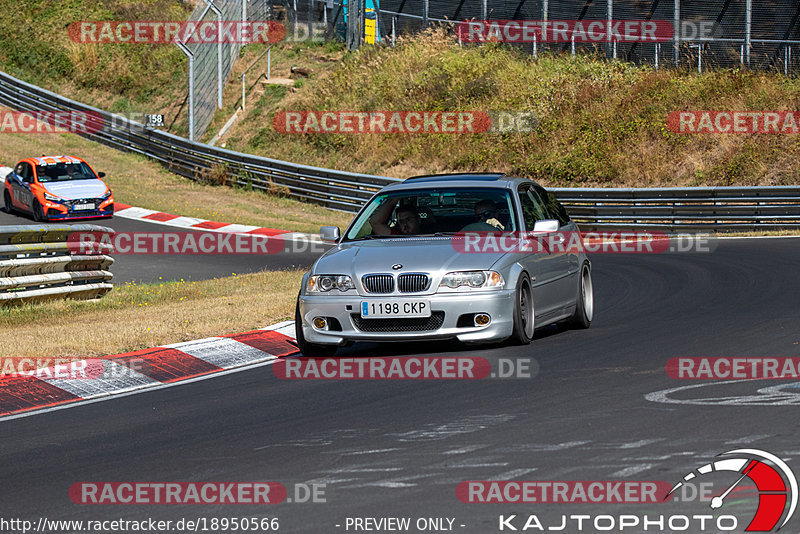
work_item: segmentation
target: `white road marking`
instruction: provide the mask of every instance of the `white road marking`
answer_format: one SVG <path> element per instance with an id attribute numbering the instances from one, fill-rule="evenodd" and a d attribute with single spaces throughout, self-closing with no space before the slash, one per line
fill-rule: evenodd
<path id="1" fill-rule="evenodd" d="M 442 454 L 452 455 L 457 454 L 463 454 L 471 452 L 487 447 L 489 445 L 469 445 L 457 448 L 442 452 Z"/>
<path id="2" fill-rule="evenodd" d="M 514 480 L 538 469 L 539 468 L 522 468 L 503 472 L 503 473 L 490 477 L 489 480 Z"/>
<path id="3" fill-rule="evenodd" d="M 106 396 L 85 400 L 76 401 L 61 405 L 33 410 L 28 412 L 4 416 L 0 417 L 0 423 L 16 419 L 73 408 L 85 405 L 112 400 L 137 394 L 150 392 L 167 388 L 180 386 L 243 371 L 249 369 L 274 364 L 278 359 L 267 361 L 250 366 L 224 370 L 214 373 L 191 378 L 181 381 L 166 383 L 159 383 L 147 386 L 127 392 L 110 394 Z"/>
<path id="4" fill-rule="evenodd" d="M 47 378 L 40 377 L 39 379 L 52 385 L 84 399 L 90 399 L 153 386 L 162 383 L 134 370 L 110 360 L 102 360 L 103 368 L 103 376 L 95 378 L 90 377 L 71 379 Z"/>
<path id="5" fill-rule="evenodd" d="M 215 337 L 167 345 L 163 347 L 176 349 L 224 369 L 237 367 L 276 358 L 276 356 L 230 338 Z"/>
<path id="6" fill-rule="evenodd" d="M 779 406 L 800 405 L 800 390 L 796 392 L 783 391 L 784 388 L 796 389 L 799 383 L 781 384 L 759 389 L 755 395 L 737 395 L 725 397 L 711 397 L 691 399 L 675 399 L 670 396 L 674 394 L 707 387 L 746 382 L 758 381 L 763 382 L 760 378 L 743 380 L 716 381 L 716 382 L 696 384 L 672 388 L 651 393 L 645 395 L 645 399 L 652 402 L 671 404 L 696 405 L 721 405 L 732 406 L 736 405 L 759 406 Z"/>
<path id="7" fill-rule="evenodd" d="M 652 468 L 655 464 L 646 463 L 628 467 L 615 472 L 610 475 L 610 478 L 620 478 L 629 477 Z"/>

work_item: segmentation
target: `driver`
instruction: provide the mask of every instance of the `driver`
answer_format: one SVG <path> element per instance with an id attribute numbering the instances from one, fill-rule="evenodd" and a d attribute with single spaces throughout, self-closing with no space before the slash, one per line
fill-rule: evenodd
<path id="1" fill-rule="evenodd" d="M 381 205 L 372 215 L 369 220 L 375 235 L 412 235 L 419 234 L 421 229 L 422 223 L 420 216 L 416 209 L 412 206 L 407 205 L 399 207 L 396 212 L 398 225 L 389 228 L 388 222 L 395 207 L 398 203 L 400 199 L 393 199 Z"/>
<path id="2" fill-rule="evenodd" d="M 474 208 L 474 213 L 476 222 L 482 222 L 493 226 L 499 230 L 504 230 L 505 228 L 499 219 L 500 216 L 495 202 L 489 199 L 484 199 L 477 203 Z"/>

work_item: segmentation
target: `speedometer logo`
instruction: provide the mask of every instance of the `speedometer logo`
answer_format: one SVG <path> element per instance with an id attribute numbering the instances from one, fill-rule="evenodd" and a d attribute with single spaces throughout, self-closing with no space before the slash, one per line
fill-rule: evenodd
<path id="1" fill-rule="evenodd" d="M 712 499 L 710 505 L 713 510 L 723 506 L 726 498 L 745 478 L 749 478 L 756 485 L 759 501 L 756 513 L 745 531 L 752 532 L 765 532 L 773 530 L 783 516 L 783 520 L 777 530 L 784 526 L 792 516 L 796 508 L 798 499 L 798 486 L 796 478 L 784 461 L 770 453 L 755 449 L 737 449 L 718 455 L 726 458 L 704 465 L 685 475 L 668 493 L 667 499 L 685 483 L 710 473 L 727 471 L 738 474 L 735 481 L 720 494 Z M 787 510 L 787 500 L 789 505 Z"/>

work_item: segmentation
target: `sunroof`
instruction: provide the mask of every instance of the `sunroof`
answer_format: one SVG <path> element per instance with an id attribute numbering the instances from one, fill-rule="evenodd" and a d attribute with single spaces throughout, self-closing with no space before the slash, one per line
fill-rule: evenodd
<path id="1" fill-rule="evenodd" d="M 461 181 L 465 180 L 476 181 L 495 181 L 505 176 L 503 173 L 458 173 L 456 174 L 449 174 L 429 175 L 417 176 L 406 179 L 405 181 L 413 181 L 417 182 L 422 181 Z"/>

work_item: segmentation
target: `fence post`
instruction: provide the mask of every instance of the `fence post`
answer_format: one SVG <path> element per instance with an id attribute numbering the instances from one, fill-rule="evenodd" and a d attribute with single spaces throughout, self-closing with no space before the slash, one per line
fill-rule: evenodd
<path id="1" fill-rule="evenodd" d="M 704 43 L 699 43 L 698 46 L 698 74 L 702 74 L 702 52 L 703 54 Z"/>
<path id="2" fill-rule="evenodd" d="M 659 59 L 660 47 L 660 43 L 655 43 L 654 60 L 654 62 L 655 70 L 659 70 Z"/>
<path id="3" fill-rule="evenodd" d="M 217 15 L 218 26 L 217 39 L 217 94 L 217 103 L 218 109 L 223 109 L 223 104 L 223 45 L 221 37 L 222 33 L 222 11 L 216 8 L 213 4 L 211 4 Z"/>
<path id="4" fill-rule="evenodd" d="M 575 41 L 574 30 L 571 36 L 571 55 L 574 56 L 575 56 L 576 52 Z"/>
<path id="5" fill-rule="evenodd" d="M 308 15 L 307 19 L 309 40 L 313 39 L 314 34 L 313 25 L 313 4 L 314 0 L 308 0 Z"/>
<path id="6" fill-rule="evenodd" d="M 488 15 L 488 3 L 487 5 L 488 0 L 482 0 L 482 20 L 486 22 Z"/>
<path id="7" fill-rule="evenodd" d="M 190 141 L 194 141 L 194 124 L 195 98 L 194 91 L 195 87 L 194 82 L 194 55 L 183 42 L 177 41 L 175 43 L 187 57 L 189 63 L 188 78 L 188 88 L 189 92 L 188 97 L 189 104 L 188 111 L 188 119 L 189 123 L 188 128 L 188 137 Z"/>
<path id="8" fill-rule="evenodd" d="M 393 16 L 392 19 L 392 39 L 391 41 L 393 49 L 395 47 L 396 37 L 396 24 L 397 16 Z"/>
<path id="9" fill-rule="evenodd" d="M 537 42 L 537 36 L 535 32 L 534 31 L 533 40 L 533 53 L 534 59 L 538 59 Z"/>
<path id="10" fill-rule="evenodd" d="M 423 0 L 423 24 L 424 26 L 428 26 L 429 22 L 429 0 Z"/>
<path id="11" fill-rule="evenodd" d="M 679 66 L 680 47 L 680 34 L 681 30 L 680 25 L 680 0 L 674 0 L 674 8 L 673 29 L 674 51 L 674 66 L 677 67 Z"/>
<path id="12" fill-rule="evenodd" d="M 752 31 L 752 0 L 746 0 L 746 10 L 745 33 L 745 60 L 748 67 L 750 66 L 751 33 Z"/>
<path id="13" fill-rule="evenodd" d="M 784 56 L 784 68 L 785 76 L 787 76 L 788 78 L 789 72 L 791 52 L 791 46 L 788 44 L 785 45 Z"/>
<path id="14" fill-rule="evenodd" d="M 612 34 L 613 7 L 613 0 L 607 0 L 607 51 L 611 51 L 616 59 L 615 50 L 613 43 L 614 40 Z"/>

